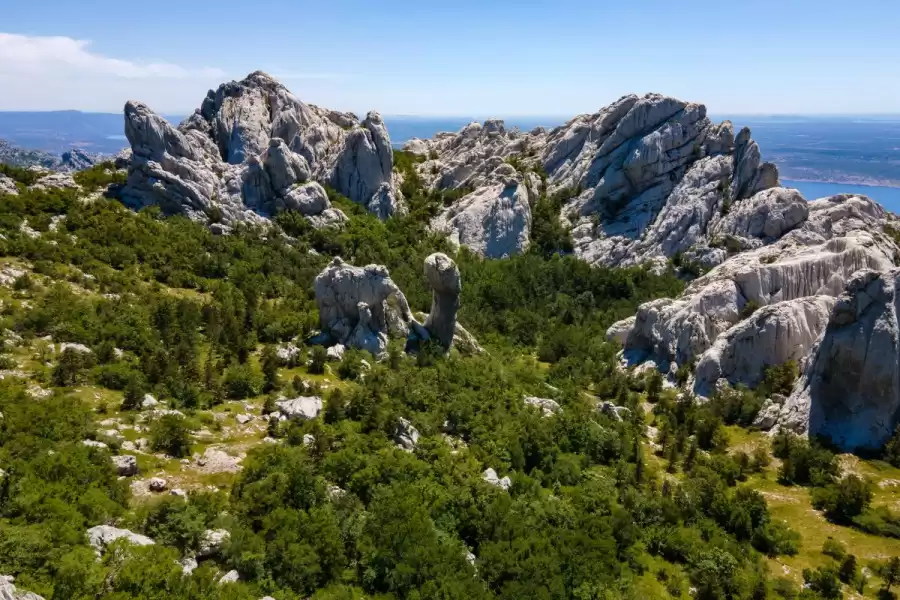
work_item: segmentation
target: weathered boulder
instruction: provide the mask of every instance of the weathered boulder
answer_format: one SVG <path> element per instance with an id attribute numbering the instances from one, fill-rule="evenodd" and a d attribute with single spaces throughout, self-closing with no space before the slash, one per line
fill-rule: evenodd
<path id="1" fill-rule="evenodd" d="M 549 417 L 561 411 L 561 407 L 556 401 L 551 399 L 532 396 L 526 396 L 524 399 L 524 403 L 528 406 L 532 406 L 541 410 L 544 417 Z"/>
<path id="2" fill-rule="evenodd" d="M 317 418 L 323 407 L 323 403 L 321 398 L 316 396 L 299 396 L 298 398 L 278 400 L 275 404 L 283 417 L 289 419 L 307 420 Z"/>
<path id="3" fill-rule="evenodd" d="M 420 435 L 418 431 L 409 420 L 401 417 L 398 421 L 394 436 L 395 443 L 403 449 L 410 452 L 416 448 Z"/>
<path id="4" fill-rule="evenodd" d="M 165 491 L 168 485 L 166 480 L 160 477 L 154 477 L 149 480 L 148 486 L 151 491 L 156 492 L 160 492 Z"/>
<path id="5" fill-rule="evenodd" d="M 409 325 L 414 320 L 405 297 L 400 289 L 390 278 L 388 271 L 385 267 L 376 265 L 357 267 L 344 263 L 340 258 L 335 258 L 327 268 L 316 277 L 314 288 L 319 311 L 322 331 L 328 335 L 332 342 L 363 348 L 377 355 L 383 353 L 387 345 L 388 335 L 403 338 L 407 336 Z"/>
<path id="6" fill-rule="evenodd" d="M 482 478 L 489 484 L 499 488 L 505 491 L 508 491 L 512 484 L 511 480 L 507 475 L 502 478 L 499 478 L 497 473 L 493 468 L 489 468 L 484 471 Z"/>
<path id="7" fill-rule="evenodd" d="M 425 275 L 433 292 L 432 307 L 424 325 L 432 337 L 438 340 L 445 349 L 449 349 L 453 342 L 457 324 L 456 317 L 460 305 L 461 281 L 459 270 L 453 260 L 443 253 L 436 253 L 426 257 L 424 265 Z"/>
<path id="8" fill-rule="evenodd" d="M 197 553 L 197 558 L 207 558 L 219 554 L 230 540 L 230 532 L 224 529 L 218 529 L 214 530 L 206 530 L 201 536 Z"/>
<path id="9" fill-rule="evenodd" d="M 119 476 L 135 476 L 138 472 L 138 464 L 135 456 L 129 455 L 112 456 L 111 458 L 112 462 Z"/>
<path id="10" fill-rule="evenodd" d="M 98 525 L 87 530 L 88 541 L 98 555 L 102 554 L 110 544 L 120 539 L 124 539 L 132 544 L 140 546 L 153 545 L 155 542 L 148 537 L 128 530 L 105 525 Z"/>

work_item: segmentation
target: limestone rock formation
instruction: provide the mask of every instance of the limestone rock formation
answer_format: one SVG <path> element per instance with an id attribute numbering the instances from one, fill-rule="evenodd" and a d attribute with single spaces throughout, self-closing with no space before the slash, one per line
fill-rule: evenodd
<path id="1" fill-rule="evenodd" d="M 127 183 L 120 195 L 125 203 L 137 207 L 158 203 L 167 212 L 182 213 L 199 220 L 214 217 L 226 225 L 238 222 L 255 222 L 279 210 L 294 208 L 310 218 L 315 227 L 342 223 L 342 214 L 319 201 L 307 202 L 318 190 L 306 189 L 294 194 L 294 186 L 315 181 L 332 184 L 351 199 L 365 205 L 384 218 L 402 209 L 399 196 L 394 190 L 391 147 L 386 128 L 377 113 L 371 113 L 361 125 L 355 117 L 303 103 L 267 74 L 256 71 L 240 82 L 232 81 L 209 91 L 200 108 L 176 128 L 139 102 L 128 102 L 125 107 L 125 132 L 132 149 Z"/>
<path id="2" fill-rule="evenodd" d="M 895 256 L 900 256 L 897 246 L 881 229 L 889 219 L 882 208 L 867 198 L 855 196 L 838 196 L 809 202 L 807 220 L 767 246 L 764 240 L 758 240 L 758 247 L 735 254 L 690 284 L 680 299 L 658 299 L 641 306 L 624 344 L 629 359 L 635 363 L 651 357 L 664 367 L 669 363 L 683 364 L 702 357 L 713 345 L 717 338 L 745 319 L 749 308 L 814 296 L 838 296 L 852 273 L 863 268 L 882 270 L 891 269 Z M 621 339 L 627 324 L 616 324 Z M 774 356 L 760 360 L 774 365 Z"/>
<path id="3" fill-rule="evenodd" d="M 472 250 L 487 257 L 498 258 L 523 252 L 527 250 L 532 219 L 528 191 L 520 181 L 513 179 L 482 187 L 450 206 L 433 220 L 431 228 L 446 233 L 454 244 L 467 246 Z"/>
<path id="4" fill-rule="evenodd" d="M 401 417 L 398 421 L 394 436 L 395 443 L 401 448 L 408 451 L 412 451 L 416 448 L 420 436 L 419 432 L 412 424 L 409 420 Z"/>
<path id="5" fill-rule="evenodd" d="M 811 296 L 776 303 L 760 309 L 719 336 L 698 362 L 695 373 L 695 392 L 704 396 L 710 394 L 719 380 L 723 378 L 733 385 L 741 383 L 753 388 L 761 382 L 766 367 L 804 359 L 826 327 L 835 299 L 830 296 Z"/>
<path id="6" fill-rule="evenodd" d="M 878 449 L 891 437 L 900 418 L 900 322 L 897 317 L 900 300 L 900 269 L 878 271 L 864 269 L 855 273 L 836 302 L 825 331 L 808 358 L 804 372 L 778 416 L 779 426 L 814 436 L 824 436 L 844 450 Z"/>
<path id="7" fill-rule="evenodd" d="M 456 134 L 439 134 L 430 140 L 411 140 L 404 149 L 428 158 L 417 165 L 419 175 L 433 188 L 473 190 L 436 219 L 433 227 L 488 257 L 523 251 L 527 247 L 530 212 L 526 210 L 527 200 L 546 192 L 566 199 L 561 218 L 571 227 L 577 255 L 592 263 L 608 265 L 630 264 L 669 257 L 710 240 L 709 226 L 733 205 L 779 184 L 775 165 L 761 162 L 761 152 L 746 128 L 736 136 L 730 122 L 714 125 L 706 115 L 705 106 L 655 94 L 640 97 L 630 94 L 591 115 L 581 115 L 552 130 L 538 128 L 528 133 L 506 129 L 502 121 L 469 124 Z M 537 173 L 545 174 L 545 185 Z"/>
<path id="8" fill-rule="evenodd" d="M 405 297 L 397 285 L 392 281 L 386 268 L 378 265 L 355 267 L 335 258 L 327 268 L 316 277 L 314 288 L 320 315 L 321 328 L 332 343 L 346 345 L 366 350 L 377 356 L 385 351 L 389 335 L 398 338 L 406 338 L 411 322 L 421 328 L 414 320 Z"/>
<path id="9" fill-rule="evenodd" d="M 206 530 L 201 536 L 197 553 L 197 558 L 207 558 L 219 554 L 230 540 L 230 534 L 228 530 L 222 529 Z"/>
<path id="10" fill-rule="evenodd" d="M 424 269 L 425 275 L 433 291 L 431 314 L 421 316 L 421 321 L 414 316 L 403 293 L 390 277 L 386 267 L 378 265 L 359 267 L 349 265 L 337 256 L 316 278 L 314 288 L 319 311 L 322 334 L 313 339 L 314 343 L 332 344 L 328 349 L 328 356 L 339 361 L 346 347 L 352 347 L 368 351 L 377 357 L 383 355 L 390 338 L 406 340 L 407 351 L 417 352 L 420 343 L 435 337 L 446 351 L 454 344 L 462 353 L 472 354 L 483 352 L 476 339 L 456 321 L 461 285 L 459 271 L 455 263 L 446 254 L 436 253 L 426 258 Z"/>
<path id="11" fill-rule="evenodd" d="M 121 476 L 135 476 L 138 472 L 138 466 L 136 458 L 131 455 L 123 455 L 119 456 L 113 456 L 111 459 L 118 475 Z"/>
<path id="12" fill-rule="evenodd" d="M 436 253 L 427 257 L 424 264 L 425 275 L 433 291 L 432 308 L 424 324 L 430 335 L 437 340 L 447 351 L 453 342 L 457 324 L 456 317 L 460 305 L 461 281 L 459 270 L 454 262 L 446 255 L 442 253 Z"/>
<path id="13" fill-rule="evenodd" d="M 0 576 L 0 600 L 44 600 L 44 598 L 32 592 L 17 589 L 17 588 L 13 583 L 15 579 L 11 576 Z"/>
<path id="14" fill-rule="evenodd" d="M 484 471 L 482 478 L 489 484 L 499 488 L 505 491 L 508 491 L 512 484 L 511 480 L 507 475 L 502 478 L 499 478 L 497 473 L 493 468 L 489 468 Z"/>

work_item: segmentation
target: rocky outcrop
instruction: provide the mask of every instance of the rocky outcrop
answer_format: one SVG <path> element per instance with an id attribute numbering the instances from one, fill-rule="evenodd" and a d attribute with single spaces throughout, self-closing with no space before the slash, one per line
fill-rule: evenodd
<path id="1" fill-rule="evenodd" d="M 458 268 L 448 256 L 437 252 L 425 260 L 425 275 L 433 291 L 432 312 L 423 318 L 424 326 L 412 313 L 403 293 L 390 277 L 386 267 L 378 265 L 359 267 L 348 265 L 338 257 L 316 277 L 315 294 L 319 311 L 322 334 L 313 341 L 330 345 L 329 352 L 338 361 L 347 346 L 368 351 L 376 356 L 383 355 L 390 338 L 406 340 L 408 350 L 417 351 L 420 343 L 435 338 L 447 350 L 453 343 L 464 353 L 477 353 L 483 351 L 473 336 L 456 321 L 461 283 Z"/>
<path id="2" fill-rule="evenodd" d="M 418 173 L 433 189 L 469 189 L 474 190 L 436 219 L 433 227 L 446 232 L 453 240 L 489 257 L 525 250 L 530 215 L 519 202 L 542 193 L 554 194 L 566 200 L 561 217 L 571 228 L 577 254 L 589 262 L 607 265 L 631 264 L 667 258 L 710 240 L 709 227 L 731 207 L 779 184 L 775 166 L 761 161 L 760 149 L 745 128 L 736 137 L 731 123 L 713 124 L 706 115 L 705 106 L 655 94 L 643 96 L 628 95 L 592 115 L 581 115 L 550 131 L 540 128 L 527 133 L 506 129 L 502 120 L 471 124 L 455 134 L 440 134 L 431 140 L 411 140 L 404 149 L 429 158 L 418 164 Z"/>
<path id="3" fill-rule="evenodd" d="M 60 154 L 55 154 L 39 150 L 27 149 L 12 145 L 4 140 L 0 140 L 0 163 L 23 168 L 36 168 L 40 170 L 47 170 L 65 173 L 89 168 L 109 158 L 100 154 L 87 152 L 79 148 L 73 148 Z"/>
<path id="4" fill-rule="evenodd" d="M 456 246 L 463 245 L 486 257 L 497 258 L 522 253 L 528 248 L 532 217 L 528 191 L 521 181 L 516 179 L 508 179 L 483 187 L 465 196 L 438 215 L 431 223 L 433 229 L 445 233 Z"/>
<path id="5" fill-rule="evenodd" d="M 321 398 L 316 396 L 301 396 L 293 399 L 284 399 L 276 401 L 275 403 L 282 417 L 286 419 L 290 419 L 307 420 L 316 418 L 323 408 L 323 402 Z"/>
<path id="6" fill-rule="evenodd" d="M 0 575 L 0 600 L 44 600 L 43 597 L 31 592 L 20 590 L 13 584 L 14 578 L 11 576 Z"/>
<path id="7" fill-rule="evenodd" d="M 372 212 L 383 219 L 403 210 L 392 188 L 393 168 L 393 157 L 391 144 L 387 129 L 380 115 L 376 112 L 370 112 L 360 127 L 353 127 L 348 134 L 333 171 L 333 183 L 336 188 L 355 202 L 365 205 Z"/>
<path id="8" fill-rule="evenodd" d="M 19 193 L 18 188 L 14 180 L 4 175 L 0 174 L 0 195 L 18 195 Z"/>
<path id="9" fill-rule="evenodd" d="M 411 324 L 421 328 L 414 320 L 404 294 L 390 277 L 386 267 L 375 265 L 355 267 L 335 258 L 327 268 L 316 277 L 314 288 L 319 311 L 322 332 L 328 337 L 328 342 L 350 346 L 366 350 L 377 356 L 385 351 L 389 336 L 406 339 Z"/>
<path id="10" fill-rule="evenodd" d="M 279 83 L 263 72 L 255 72 L 240 82 L 232 81 L 210 91 L 199 109 L 176 128 L 139 102 L 128 102 L 125 107 L 125 132 L 132 150 L 127 184 L 120 194 L 125 203 L 136 207 L 155 204 L 172 213 L 183 213 L 196 220 L 214 218 L 227 225 L 237 222 L 254 222 L 282 209 L 300 210 L 317 227 L 340 224 L 343 214 L 319 203 L 307 202 L 316 189 L 294 193 L 295 186 L 313 180 L 334 185 L 339 191 L 385 218 L 400 210 L 401 203 L 393 185 L 391 144 L 385 127 L 377 113 L 371 113 L 361 125 L 354 115 L 339 113 L 303 103 Z"/>
<path id="11" fill-rule="evenodd" d="M 125 539 L 131 544 L 140 546 L 153 545 L 154 541 L 148 537 L 128 530 L 105 525 L 98 525 L 87 530 L 88 541 L 98 555 L 102 554 L 110 544 L 120 539 Z"/>
<path id="12" fill-rule="evenodd" d="M 426 258 L 424 265 L 425 276 L 433 292 L 432 307 L 424 325 L 432 337 L 448 350 L 453 342 L 457 324 L 456 316 L 460 305 L 461 281 L 459 270 L 454 262 L 446 255 L 442 253 L 435 253 Z"/>
<path id="13" fill-rule="evenodd" d="M 641 306 L 624 344 L 627 356 L 633 363 L 651 358 L 664 367 L 699 361 L 719 337 L 748 317 L 754 307 L 816 296 L 837 296 L 853 273 L 862 268 L 889 270 L 898 251 L 897 246 L 881 229 L 889 219 L 879 206 L 867 198 L 854 196 L 839 196 L 810 202 L 807 219 L 772 243 L 757 238 L 756 248 L 735 254 L 690 284 L 679 299 L 657 299 Z M 734 333 L 734 337 L 752 338 L 755 330 Z M 622 337 L 627 326 L 617 323 L 618 337 Z"/>
<path id="14" fill-rule="evenodd" d="M 855 273 L 834 305 L 827 328 L 808 358 L 802 376 L 778 415 L 778 425 L 812 436 L 824 436 L 841 448 L 847 450 L 880 448 L 892 435 L 900 419 L 900 322 L 897 315 L 900 302 L 900 269 L 877 271 L 866 269 Z"/>
<path id="15" fill-rule="evenodd" d="M 401 417 L 396 426 L 393 439 L 400 448 L 407 451 L 414 451 L 420 438 L 420 434 L 410 421 Z"/>
<path id="16" fill-rule="evenodd" d="M 761 383 L 766 367 L 804 359 L 826 327 L 835 299 L 829 296 L 812 296 L 776 303 L 759 309 L 753 315 L 737 324 L 718 337 L 709 350 L 702 354 L 695 371 L 695 392 L 703 396 L 711 395 L 719 379 L 726 379 L 731 385 L 742 384 L 753 387 Z"/>

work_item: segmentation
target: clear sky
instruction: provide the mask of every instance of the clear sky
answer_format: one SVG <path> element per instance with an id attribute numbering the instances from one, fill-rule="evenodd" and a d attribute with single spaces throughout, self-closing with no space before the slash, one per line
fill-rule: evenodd
<path id="1" fill-rule="evenodd" d="M 117 0 L 0 0 L 0 110 L 76 109 L 114 112 L 128 99 L 141 99 L 158 112 L 186 114 L 198 106 L 209 88 L 261 68 L 279 78 L 301 99 L 328 107 L 359 112 L 376 109 L 386 114 L 491 116 L 566 115 L 595 110 L 626 93 L 655 91 L 706 104 L 712 113 L 900 113 L 900 0 L 720 0 L 703 2 L 688 0 L 451 0 L 319 0 L 152 0 L 140 3 Z"/>

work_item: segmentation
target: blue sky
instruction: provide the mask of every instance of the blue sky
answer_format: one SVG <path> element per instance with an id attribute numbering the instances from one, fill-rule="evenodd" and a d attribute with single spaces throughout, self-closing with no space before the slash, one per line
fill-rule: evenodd
<path id="1" fill-rule="evenodd" d="M 626 93 L 655 91 L 706 104 L 712 113 L 800 113 L 900 113 L 900 2 L 863 0 L 645 1 L 456 0 L 452 2 L 412 1 L 166 0 L 130 3 L 119 0 L 0 0 L 0 110 L 74 109 L 117 112 L 126 99 L 142 99 L 158 112 L 185 113 L 198 106 L 208 88 L 260 68 L 278 77 L 301 99 L 328 107 L 359 112 L 376 109 L 386 114 L 457 115 L 477 116 L 566 115 L 595 110 Z"/>

